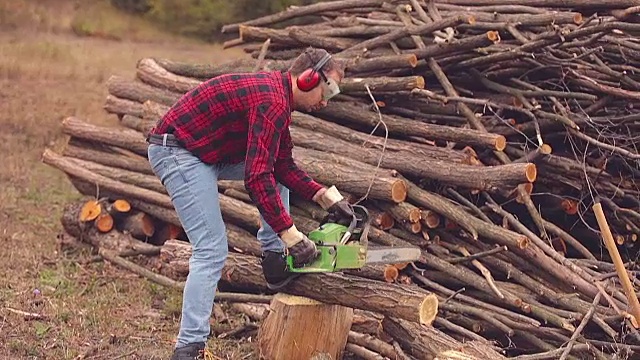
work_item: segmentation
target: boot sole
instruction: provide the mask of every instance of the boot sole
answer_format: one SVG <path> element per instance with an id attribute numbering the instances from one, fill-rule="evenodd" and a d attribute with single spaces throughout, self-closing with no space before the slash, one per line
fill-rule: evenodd
<path id="1" fill-rule="evenodd" d="M 279 283 L 271 284 L 273 283 L 267 283 L 267 287 L 272 290 L 277 290 L 282 288 L 286 286 L 293 280 L 299 277 L 301 275 L 299 274 L 294 274 L 292 275 L 283 281 Z"/>

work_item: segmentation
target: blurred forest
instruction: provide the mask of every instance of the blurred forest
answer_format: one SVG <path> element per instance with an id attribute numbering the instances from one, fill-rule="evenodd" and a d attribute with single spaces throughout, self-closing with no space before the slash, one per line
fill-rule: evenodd
<path id="1" fill-rule="evenodd" d="M 292 5 L 305 5 L 321 1 L 319 0 L 236 0 L 232 1 L 226 0 L 111 0 L 112 5 L 121 10 L 136 14 L 146 18 L 172 32 L 205 40 L 214 41 L 222 39 L 220 28 L 225 24 L 239 22 L 266 15 L 283 10 Z"/>

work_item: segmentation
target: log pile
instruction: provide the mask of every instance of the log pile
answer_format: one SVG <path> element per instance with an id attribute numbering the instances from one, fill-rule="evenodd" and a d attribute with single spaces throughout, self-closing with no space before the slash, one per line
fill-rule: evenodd
<path id="1" fill-rule="evenodd" d="M 142 248 L 153 258 L 153 272 L 179 282 L 188 274 L 189 244 L 162 184 L 155 178 L 146 158 L 145 134 L 177 99 L 211 77 L 235 71 L 284 70 L 306 46 L 325 47 L 346 65 L 340 94 L 323 110 L 293 113 L 291 131 L 295 144 L 294 159 L 316 180 L 336 187 L 371 210 L 374 227 L 370 233 L 371 244 L 419 246 L 424 255 L 417 263 L 370 266 L 360 271 L 302 277 L 287 293 L 356 309 L 356 314 L 380 325 L 374 333 L 355 320 L 345 350 L 362 358 L 454 359 L 458 351 L 480 359 L 618 358 L 640 350 L 640 335 L 633 307 L 616 272 L 615 257 L 603 245 L 600 221 L 593 208 L 601 204 L 614 240 L 634 283 L 639 275 L 633 267 L 640 231 L 640 191 L 635 176 L 640 175 L 640 157 L 635 131 L 640 128 L 640 8 L 632 1 L 571 1 L 521 0 L 516 6 L 506 1 L 337 0 L 292 8 L 277 14 L 223 27 L 225 33 L 238 35 L 224 46 L 242 46 L 248 57 L 219 64 L 195 64 L 148 57 L 137 62 L 135 79 L 111 76 L 104 110 L 119 116 L 121 127 L 100 127 L 75 117 L 65 118 L 62 131 L 71 139 L 62 153 L 46 150 L 42 161 L 65 172 L 78 191 L 93 198 L 69 205 L 63 223 L 70 234 L 123 253 Z M 218 187 L 231 250 L 220 286 L 229 291 L 256 293 L 268 292 L 261 276 L 256 238 L 260 217 L 239 180 L 219 180 Z M 318 206 L 293 196 L 290 210 L 299 229 L 310 231 L 325 214 Z M 116 201 L 134 215 L 115 216 Z M 101 213 L 116 220 L 99 220 Z"/>

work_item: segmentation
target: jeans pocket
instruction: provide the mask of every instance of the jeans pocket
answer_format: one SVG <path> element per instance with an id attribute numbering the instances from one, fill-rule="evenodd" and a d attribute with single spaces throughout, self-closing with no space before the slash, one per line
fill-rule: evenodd
<path id="1" fill-rule="evenodd" d="M 165 148 L 161 146 L 152 144 L 148 148 L 148 160 L 152 170 L 155 175 L 162 180 L 167 167 L 167 160 L 171 153 Z"/>

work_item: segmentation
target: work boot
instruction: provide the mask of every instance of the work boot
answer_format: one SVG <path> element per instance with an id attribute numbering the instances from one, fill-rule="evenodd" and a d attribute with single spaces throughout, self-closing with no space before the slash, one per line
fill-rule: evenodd
<path id="1" fill-rule="evenodd" d="M 174 349 L 174 351 L 170 360 L 197 360 L 214 359 L 210 352 L 206 349 L 204 343 L 193 343 L 185 346 Z"/>
<path id="2" fill-rule="evenodd" d="M 262 257 L 262 266 L 263 272 L 268 288 L 274 290 L 279 289 L 287 285 L 292 280 L 299 276 L 299 274 L 286 271 L 286 258 L 284 253 L 280 252 L 266 251 Z"/>

